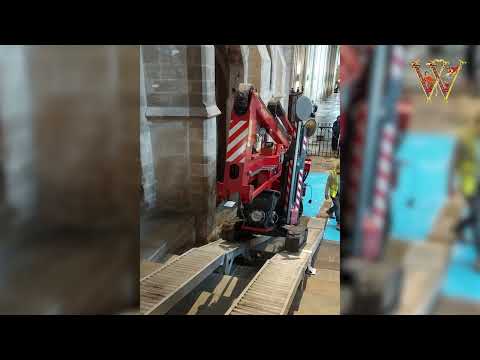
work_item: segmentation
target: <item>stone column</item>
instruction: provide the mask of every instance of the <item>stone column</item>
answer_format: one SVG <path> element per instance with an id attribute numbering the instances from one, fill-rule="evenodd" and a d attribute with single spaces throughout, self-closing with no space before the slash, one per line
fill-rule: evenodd
<path id="1" fill-rule="evenodd" d="M 293 68 L 295 65 L 294 58 L 294 46 L 292 45 L 283 45 L 282 48 L 285 60 L 285 81 L 283 85 L 283 92 L 287 98 L 287 104 L 288 102 L 288 96 L 290 89 L 293 85 L 292 86 Z"/>
<path id="2" fill-rule="evenodd" d="M 219 113 L 215 100 L 214 47 L 210 45 L 149 45 L 142 48 L 145 76 L 146 106 L 146 120 L 150 129 L 152 153 L 155 176 L 157 182 L 156 191 L 157 195 L 156 206 L 159 211 L 170 214 L 194 214 L 197 243 L 205 243 L 213 226 L 216 198 L 216 117 Z"/>
<path id="3" fill-rule="evenodd" d="M 27 48 L 27 66 L 30 82 L 28 88 L 31 97 L 33 132 L 35 171 L 38 189 L 35 208 L 39 223 L 53 227 L 64 227 L 88 229 L 126 229 L 130 231 L 138 227 L 139 216 L 138 212 L 139 200 L 138 192 L 140 175 L 139 158 L 139 124 L 138 120 L 139 98 L 138 46 L 33 46 Z M 29 104 L 17 98 L 17 109 L 28 109 Z"/>
<path id="4" fill-rule="evenodd" d="M 248 83 L 253 84 L 257 89 L 262 100 L 266 103 L 270 100 L 271 96 L 270 85 L 271 62 L 266 45 L 249 45 L 248 68 Z"/>
<path id="5" fill-rule="evenodd" d="M 229 97 L 227 101 L 227 113 L 226 115 L 227 123 L 227 127 L 231 119 L 231 113 L 233 106 L 233 94 L 232 89 L 238 90 L 239 83 L 246 83 L 247 69 L 248 47 L 246 52 L 241 48 L 245 46 L 229 46 L 228 60 L 229 62 L 229 81 L 228 85 Z"/>
<path id="6" fill-rule="evenodd" d="M 147 108 L 147 104 L 145 82 L 145 72 L 142 52 L 140 52 L 140 133 L 140 150 L 142 174 L 143 201 L 142 202 L 143 206 L 140 210 L 148 210 L 154 208 L 156 204 L 157 194 L 156 188 L 157 186 L 157 180 L 155 176 L 154 164 L 152 150 L 150 127 L 145 116 Z"/>
<path id="7" fill-rule="evenodd" d="M 15 214 L 14 219 L 17 223 L 22 223 L 32 217 L 35 197 L 36 180 L 34 175 L 32 105 L 32 85 L 28 70 L 28 48 L 24 46 L 0 46 L 0 122 L 2 142 L 1 156 L 0 185 L 1 189 L 0 208 L 2 203 Z"/>
<path id="8" fill-rule="evenodd" d="M 5 200 L 5 162 L 4 137 L 4 133 L 3 124 L 0 116 L 0 223 L 1 225 L 4 216 L 3 212 L 6 207 Z"/>

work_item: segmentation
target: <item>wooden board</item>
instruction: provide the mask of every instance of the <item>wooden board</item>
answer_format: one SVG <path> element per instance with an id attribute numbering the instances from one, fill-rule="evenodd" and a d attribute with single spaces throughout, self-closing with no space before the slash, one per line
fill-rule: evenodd
<path id="1" fill-rule="evenodd" d="M 440 297 L 435 305 L 435 309 L 433 312 L 434 315 L 480 315 L 480 304 L 476 303 L 472 303 L 456 299 L 445 297 Z"/>

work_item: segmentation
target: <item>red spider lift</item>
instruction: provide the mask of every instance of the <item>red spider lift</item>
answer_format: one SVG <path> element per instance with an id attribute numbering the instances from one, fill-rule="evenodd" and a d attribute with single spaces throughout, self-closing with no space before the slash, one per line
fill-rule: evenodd
<path id="1" fill-rule="evenodd" d="M 303 208 L 302 198 L 305 194 L 305 181 L 310 170 L 311 160 L 307 158 L 307 138 L 316 131 L 315 119 L 309 119 L 312 112 L 312 102 L 299 91 L 290 91 L 289 98 L 288 115 L 283 109 L 280 101 L 274 100 L 265 105 L 254 88 L 243 83 L 236 94 L 228 134 L 225 172 L 223 182 L 218 182 L 217 193 L 221 201 L 233 200 L 238 202 L 238 221 L 228 238 L 240 239 L 245 235 L 259 234 L 286 237 L 285 247 L 290 251 L 297 251 L 306 242 L 307 228 L 299 223 Z"/>

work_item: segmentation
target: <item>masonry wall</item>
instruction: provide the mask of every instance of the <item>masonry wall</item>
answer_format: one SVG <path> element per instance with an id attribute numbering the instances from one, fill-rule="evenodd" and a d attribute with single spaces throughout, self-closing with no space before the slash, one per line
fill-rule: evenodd
<path id="1" fill-rule="evenodd" d="M 33 47 L 28 50 L 28 67 L 31 72 L 29 89 L 33 95 L 32 104 L 35 110 L 33 118 L 33 142 L 35 146 L 35 173 L 38 180 L 37 202 L 35 208 L 40 222 L 51 226 L 100 228 L 113 226 L 131 228 L 138 224 L 138 191 L 133 190 L 139 188 L 140 161 L 138 153 L 139 144 L 138 99 L 139 83 L 138 72 L 131 69 L 138 68 L 138 46 L 69 46 L 65 47 Z"/>
<path id="2" fill-rule="evenodd" d="M 139 116 L 140 122 L 140 146 L 141 168 L 141 182 L 142 188 L 140 210 L 142 213 L 155 207 L 157 196 L 156 185 L 157 187 L 157 180 L 155 175 L 155 171 L 153 158 L 150 127 L 145 116 L 147 109 L 147 104 L 145 82 L 145 73 L 142 53 L 140 50 L 140 112 Z"/>
<path id="3" fill-rule="evenodd" d="M 2 150 L 1 163 L 4 193 L 3 202 L 14 214 L 15 223 L 31 221 L 42 227 L 102 228 L 114 225 L 130 227 L 138 223 L 138 193 L 132 190 L 137 189 L 139 181 L 138 128 L 138 73 L 130 71 L 139 64 L 137 47 L 94 46 L 90 47 L 72 46 L 5 46 L 0 49 L 0 125 L 2 136 Z"/>
<path id="4" fill-rule="evenodd" d="M 219 113 L 215 103 L 214 46 L 156 45 L 142 46 L 142 58 L 145 80 L 145 98 L 146 108 L 143 121 L 145 125 L 142 141 L 142 148 L 145 154 L 151 152 L 151 164 L 147 155 L 142 166 L 144 173 L 144 184 L 154 184 L 155 192 L 155 199 L 151 201 L 153 210 L 160 216 L 173 216 L 189 218 L 193 215 L 195 231 L 194 243 L 200 244 L 206 242 L 213 225 L 216 195 L 215 191 L 216 181 L 216 117 Z M 169 251 L 175 252 L 175 243 Z M 148 172 L 152 166 L 154 172 Z"/>

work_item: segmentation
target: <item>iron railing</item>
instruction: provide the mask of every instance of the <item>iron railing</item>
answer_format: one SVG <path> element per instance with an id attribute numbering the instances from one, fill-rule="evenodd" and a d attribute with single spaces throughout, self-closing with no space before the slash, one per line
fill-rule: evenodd
<path id="1" fill-rule="evenodd" d="M 308 143 L 307 154 L 310 156 L 315 156 L 330 157 L 339 158 L 339 153 L 338 138 L 333 138 L 332 123 L 320 123 L 315 134 L 310 138 Z"/>

